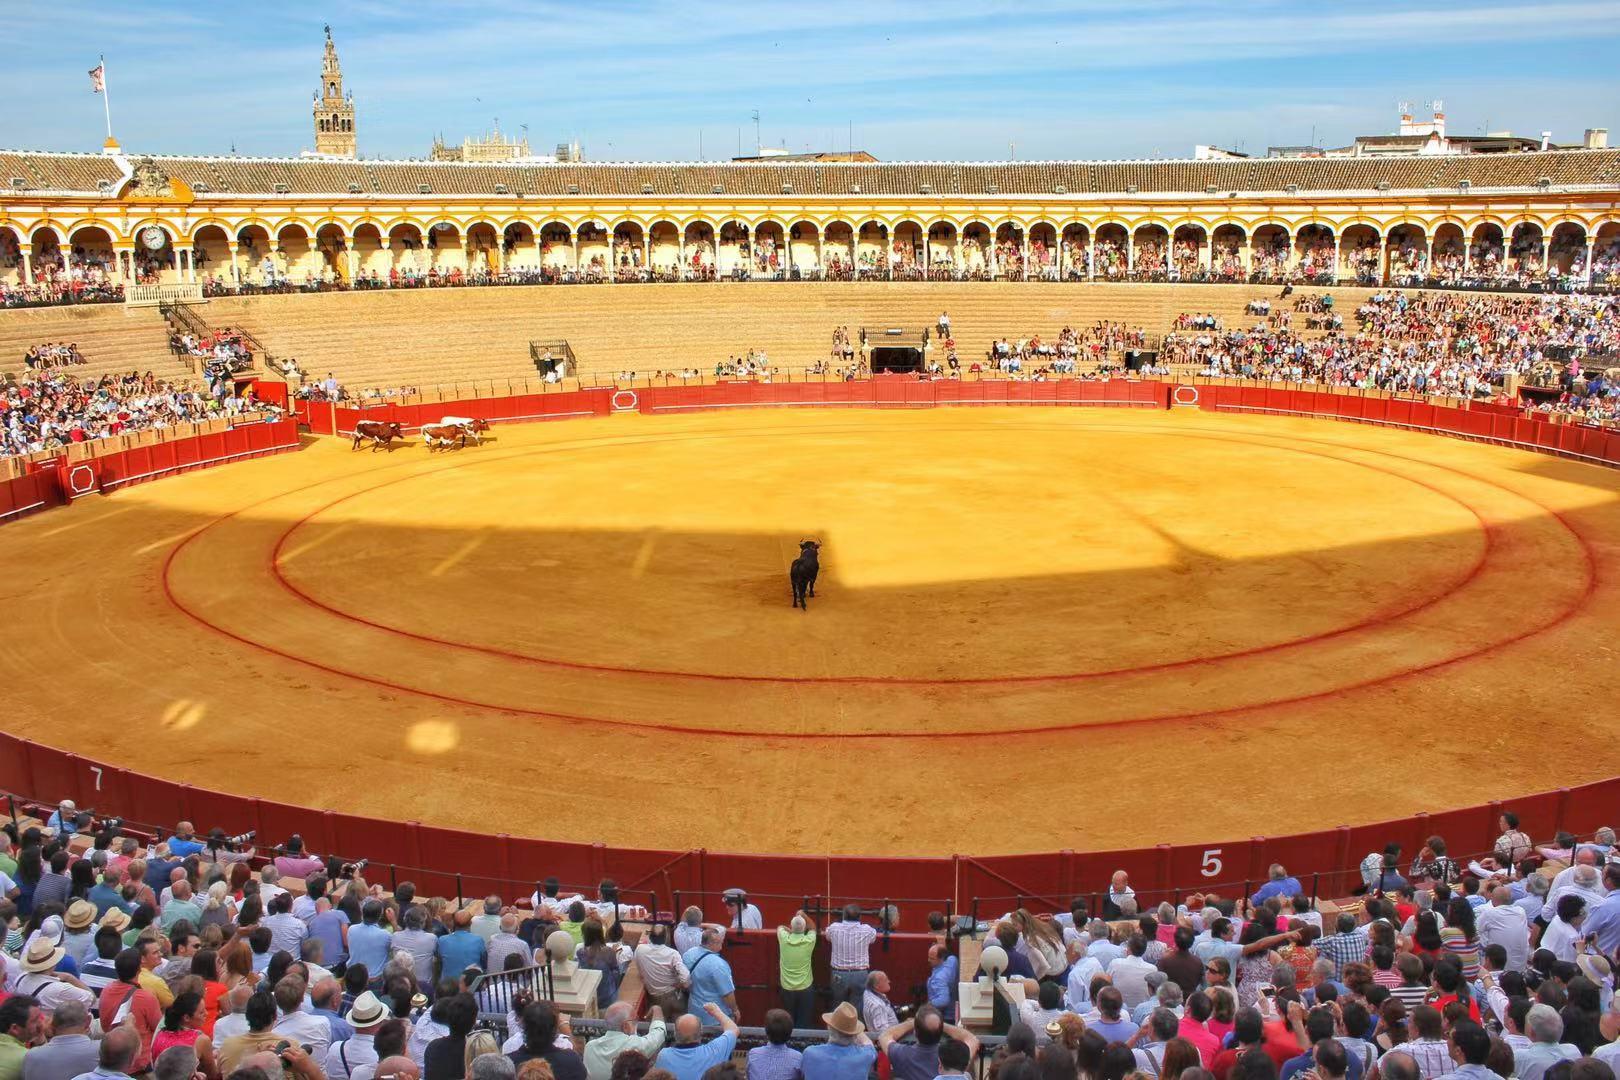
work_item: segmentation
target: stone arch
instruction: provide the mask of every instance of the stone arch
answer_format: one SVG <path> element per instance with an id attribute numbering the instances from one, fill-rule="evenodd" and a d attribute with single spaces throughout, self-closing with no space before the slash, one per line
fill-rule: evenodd
<path id="1" fill-rule="evenodd" d="M 1082 280 L 1087 277 L 1090 269 L 1089 254 L 1093 233 L 1091 224 L 1078 220 L 1071 220 L 1063 225 L 1061 233 L 1059 271 L 1061 276 L 1069 280 Z"/>
<path id="2" fill-rule="evenodd" d="M 621 219 L 614 223 L 611 232 L 612 255 L 611 263 L 614 280 L 630 282 L 640 280 L 646 259 L 646 230 L 640 221 L 633 219 Z"/>
<path id="3" fill-rule="evenodd" d="M 1600 219 L 1593 222 L 1593 264 L 1588 276 L 1593 284 L 1620 285 L 1620 218 Z"/>
<path id="4" fill-rule="evenodd" d="M 891 236 L 891 230 L 887 222 L 879 218 L 868 215 L 860 223 L 856 231 L 856 264 L 857 278 L 865 280 L 883 280 L 887 275 L 888 254 Z"/>
<path id="5" fill-rule="evenodd" d="M 1030 225 L 1028 232 L 1029 265 L 1027 269 L 1027 277 L 1038 280 L 1057 280 L 1060 273 L 1059 265 L 1061 250 L 1058 227 L 1052 220 L 1037 217 Z"/>
<path id="6" fill-rule="evenodd" d="M 979 278 L 989 277 L 991 270 L 994 233 L 985 218 L 973 218 L 961 223 L 958 243 L 961 271 L 970 277 Z"/>
<path id="7" fill-rule="evenodd" d="M 1146 279 L 1167 277 L 1170 232 L 1168 226 L 1155 220 L 1148 220 L 1136 224 L 1131 233 L 1132 272 L 1137 278 Z"/>
<path id="8" fill-rule="evenodd" d="M 1586 245 L 1589 234 L 1585 221 L 1565 217 L 1553 224 L 1548 234 L 1548 269 L 1567 276 L 1583 275 L 1586 256 Z"/>
<path id="9" fill-rule="evenodd" d="M 1109 218 L 1099 222 L 1094 233 L 1092 260 L 1095 278 L 1106 280 L 1124 280 L 1128 273 L 1129 265 L 1128 249 L 1131 233 L 1128 225 L 1116 219 Z"/>
<path id="10" fill-rule="evenodd" d="M 1171 270 L 1177 278 L 1183 280 L 1195 279 L 1204 276 L 1207 270 L 1209 231 L 1201 221 L 1189 220 L 1176 224 L 1171 233 Z"/>
<path id="11" fill-rule="evenodd" d="M 166 284 L 178 280 L 178 257 L 177 243 L 180 233 L 171 222 L 156 218 L 149 218 L 138 223 L 132 231 L 134 242 L 132 257 L 136 282 L 150 284 Z M 152 230 L 163 233 L 163 244 L 154 247 L 155 234 Z"/>
<path id="12" fill-rule="evenodd" d="M 223 282 L 231 279 L 230 231 L 228 225 L 217 219 L 208 219 L 193 226 L 189 240 L 192 264 L 199 274 L 200 280 L 215 279 Z"/>
<path id="13" fill-rule="evenodd" d="M 681 230 L 679 222 L 667 217 L 653 219 L 648 228 L 650 271 L 656 279 L 668 279 L 678 274 L 680 266 Z"/>
<path id="14" fill-rule="evenodd" d="M 782 222 L 773 217 L 757 219 L 753 227 L 752 259 L 749 269 L 752 277 L 773 280 L 787 277 L 789 256 L 788 233 Z"/>
<path id="15" fill-rule="evenodd" d="M 961 231 L 956 221 L 944 218 L 934 218 L 928 222 L 926 230 L 926 244 L 928 261 L 927 276 L 933 280 L 948 280 L 954 276 L 960 265 L 960 255 L 958 248 Z"/>
<path id="16" fill-rule="evenodd" d="M 717 274 L 718 232 L 713 222 L 702 218 L 693 218 L 684 223 L 682 232 L 685 255 L 683 272 L 688 279 L 699 280 L 713 280 Z"/>

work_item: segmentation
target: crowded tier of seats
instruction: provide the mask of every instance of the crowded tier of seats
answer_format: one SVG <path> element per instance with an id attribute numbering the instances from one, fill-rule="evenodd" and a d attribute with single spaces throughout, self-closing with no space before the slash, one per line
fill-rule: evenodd
<path id="1" fill-rule="evenodd" d="M 818 286 L 620 287 L 586 290 L 503 289 L 256 296 L 210 302 L 197 331 L 170 330 L 154 309 L 88 306 L 12 312 L 0 321 L 0 376 L 21 379 L 12 401 L 43 393 L 64 361 L 94 397 L 136 373 L 176 383 L 193 373 L 210 412 L 234 413 L 236 395 L 222 380 L 251 361 L 246 339 L 264 343 L 270 375 L 286 379 L 296 397 L 320 400 L 370 400 L 452 388 L 500 395 L 542 382 L 527 345 L 535 339 L 568 341 L 577 364 L 566 377 L 589 384 L 732 377 L 783 379 L 843 377 L 867 372 L 857 348 L 862 330 L 886 343 L 924 346 L 923 376 L 1041 378 L 1118 372 L 1129 350 L 1158 351 L 1146 374 L 1277 379 L 1463 398 L 1485 398 L 1522 385 L 1548 390 L 1526 403 L 1536 410 L 1605 423 L 1615 418 L 1620 379 L 1608 373 L 1620 357 L 1620 300 L 1611 295 L 1524 295 L 1356 289 L 1313 290 L 1281 297 L 1273 286 L 1217 289 L 1100 285 L 1070 294 L 1038 285 L 1009 285 L 990 291 L 967 284 L 907 283 L 831 290 Z M 49 425 L 63 442 L 124 430 L 59 414 Z M 8 447 L 54 446 L 48 431 L 13 429 Z M 827 350 L 829 326 L 843 334 Z"/>
<path id="2" fill-rule="evenodd" d="M 470 901 L 425 896 L 406 880 L 387 890 L 366 880 L 367 863 L 312 852 L 298 835 L 272 849 L 182 820 L 170 833 L 97 817 L 66 801 L 5 826 L 0 858 L 0 1076 L 8 1080 L 145 1077 L 167 1080 L 267 1080 L 283 1072 L 307 1080 L 844 1080 L 985 1076 L 998 1080 L 1412 1080 L 1611 1080 L 1620 1057 L 1620 1007 L 1613 992 L 1620 955 L 1620 853 L 1613 830 L 1533 838 L 1506 809 L 1490 852 L 1453 852 L 1438 834 L 1410 852 L 1393 842 L 1342 869 L 1358 884 L 1348 896 L 1312 895 L 1305 876 L 1276 864 L 1251 895 L 1190 891 L 1153 903 L 1122 870 L 1064 909 L 1038 898 L 983 921 L 930 912 L 923 927 L 902 929 L 899 909 L 784 902 L 736 888 L 680 911 L 652 911 L 605 879 L 585 893 L 548 878 Z M 772 959 L 764 985 L 741 985 L 732 970 L 759 949 Z M 554 980 L 576 968 L 593 974 L 577 1001 Z M 887 947 L 902 932 L 922 947 L 907 964 Z"/>

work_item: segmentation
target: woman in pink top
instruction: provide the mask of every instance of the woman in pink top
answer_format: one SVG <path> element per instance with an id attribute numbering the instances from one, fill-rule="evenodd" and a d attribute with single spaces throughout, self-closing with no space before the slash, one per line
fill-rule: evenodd
<path id="1" fill-rule="evenodd" d="M 166 1050 L 175 1046 L 190 1046 L 196 1051 L 200 1070 L 212 1080 L 217 1080 L 219 1073 L 210 1039 L 203 1031 L 207 1021 L 207 1012 L 204 995 L 195 991 L 187 991 L 178 995 L 165 1012 L 162 1028 L 154 1034 L 151 1045 L 151 1056 L 154 1061 Z"/>

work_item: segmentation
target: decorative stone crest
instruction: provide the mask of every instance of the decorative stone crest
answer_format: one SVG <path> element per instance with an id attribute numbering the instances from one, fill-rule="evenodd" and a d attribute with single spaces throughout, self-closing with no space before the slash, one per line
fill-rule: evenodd
<path id="1" fill-rule="evenodd" d="M 144 157 L 134 161 L 132 180 L 127 193 L 136 196 L 158 198 L 174 198 L 176 193 L 169 177 L 151 157 Z"/>

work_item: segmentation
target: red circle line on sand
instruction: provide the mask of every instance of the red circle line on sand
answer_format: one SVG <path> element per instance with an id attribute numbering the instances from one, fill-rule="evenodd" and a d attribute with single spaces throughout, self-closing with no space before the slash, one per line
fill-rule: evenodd
<path id="1" fill-rule="evenodd" d="M 708 672 L 613 665 L 542 656 L 489 645 L 426 634 L 365 617 L 327 603 L 289 579 L 283 571 L 283 552 L 294 535 L 312 520 L 353 499 L 432 474 L 410 474 L 347 493 L 292 522 L 277 539 L 269 558 L 269 574 L 293 597 L 338 619 L 418 642 L 486 655 L 515 662 L 585 672 L 683 680 L 790 685 L 980 686 L 1064 683 L 1161 673 L 1206 666 L 1313 645 L 1385 625 L 1422 612 L 1461 591 L 1483 575 L 1495 544 L 1495 530 L 1475 509 L 1452 494 L 1422 480 L 1389 469 L 1321 452 L 1272 444 L 1171 431 L 1117 428 L 1116 433 L 1167 435 L 1221 442 L 1236 442 L 1307 455 L 1383 474 L 1422 488 L 1467 510 L 1477 521 L 1485 541 L 1476 559 L 1460 577 L 1395 610 L 1375 611 L 1356 623 L 1292 639 L 1219 654 L 1095 671 L 925 678 L 905 676 L 844 675 L 838 676 L 790 676 Z M 516 454 L 490 461 L 495 464 L 530 455 Z M 776 433 L 779 438 L 800 433 Z"/>
<path id="2" fill-rule="evenodd" d="M 1213 719 L 1263 711 L 1283 706 L 1348 696 L 1356 691 L 1432 673 L 1514 645 L 1558 627 L 1569 620 L 1588 603 L 1598 588 L 1597 559 L 1588 541 L 1561 512 L 1526 494 L 1509 489 L 1467 470 L 1392 453 L 1317 439 L 1292 437 L 1297 441 L 1373 454 L 1451 473 L 1501 490 L 1533 504 L 1550 516 L 1573 538 L 1583 555 L 1584 584 L 1575 600 L 1544 623 L 1474 651 L 1348 685 L 1296 697 L 1209 710 L 1073 724 L 1040 725 L 982 731 L 916 732 L 760 732 L 651 723 L 489 704 L 407 686 L 384 679 L 339 669 L 246 637 L 216 624 L 188 607 L 175 595 L 171 579 L 175 557 L 195 538 L 244 511 L 292 493 L 288 491 L 224 515 L 199 528 L 169 551 L 160 570 L 160 583 L 167 602 L 184 616 L 215 634 L 261 652 L 335 676 L 445 703 L 505 714 L 675 735 L 708 735 L 768 741 L 801 741 L 955 739 L 1033 735 Z M 320 485 L 314 484 L 292 490 L 301 491 Z"/>

